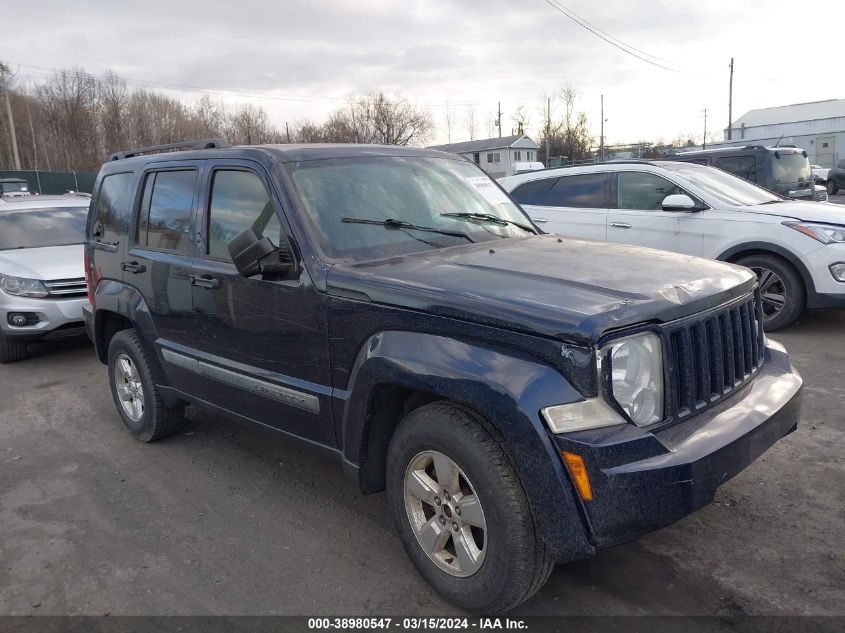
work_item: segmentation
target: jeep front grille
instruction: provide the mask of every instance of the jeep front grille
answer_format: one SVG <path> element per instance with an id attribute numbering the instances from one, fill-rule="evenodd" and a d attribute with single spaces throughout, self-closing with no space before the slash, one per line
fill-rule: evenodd
<path id="1" fill-rule="evenodd" d="M 55 298 L 71 298 L 87 296 L 87 286 L 84 277 L 79 278 L 65 279 L 48 281 L 44 281 L 43 284 L 47 290 L 50 297 Z"/>
<path id="2" fill-rule="evenodd" d="M 722 309 L 685 320 L 667 332 L 669 342 L 670 384 L 667 416 L 678 420 L 711 406 L 744 385 L 758 370 L 763 363 L 764 339 L 762 324 L 762 307 L 759 289 L 755 289 L 754 295 Z"/>

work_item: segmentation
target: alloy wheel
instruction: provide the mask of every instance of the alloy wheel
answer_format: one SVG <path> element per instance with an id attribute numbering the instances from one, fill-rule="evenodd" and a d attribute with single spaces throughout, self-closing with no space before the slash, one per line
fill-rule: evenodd
<path id="1" fill-rule="evenodd" d="M 452 576 L 461 577 L 471 576 L 479 570 L 485 558 L 487 546 L 487 533 L 485 516 L 479 499 L 474 488 L 466 475 L 452 459 L 437 451 L 422 451 L 412 459 L 406 471 L 404 485 L 404 497 L 407 516 L 419 544 L 428 556 L 438 567 Z"/>
<path id="2" fill-rule="evenodd" d="M 780 276 L 770 269 L 759 267 L 752 267 L 752 269 L 758 277 L 762 301 L 763 315 L 764 322 L 773 319 L 782 312 L 786 304 L 787 298 L 786 287 Z"/>
<path id="3" fill-rule="evenodd" d="M 114 371 L 115 385 L 118 397 L 125 414 L 134 422 L 140 422 L 144 413 L 144 397 L 143 388 L 137 368 L 128 355 L 121 353 L 116 356 L 114 363 Z"/>

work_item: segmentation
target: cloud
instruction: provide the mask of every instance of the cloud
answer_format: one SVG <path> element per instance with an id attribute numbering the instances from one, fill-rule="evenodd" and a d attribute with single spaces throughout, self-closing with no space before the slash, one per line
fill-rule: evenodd
<path id="1" fill-rule="evenodd" d="M 96 74 L 111 69 L 130 78 L 254 94 L 320 97 L 320 102 L 258 100 L 278 123 L 323 116 L 352 93 L 382 89 L 403 94 L 415 103 L 474 103 L 480 120 L 501 102 L 506 116 L 521 102 L 539 113 L 531 118 L 540 126 L 540 97 L 568 82 L 581 88 L 583 107 L 597 130 L 599 97 L 605 95 L 608 136 L 612 141 L 675 136 L 702 127 L 701 109 L 710 108 L 720 129 L 727 123 L 727 65 L 731 55 L 737 58 L 734 113 L 757 107 L 834 97 L 827 82 L 812 82 L 810 62 L 799 39 L 761 45 L 760 36 L 793 35 L 794 6 L 785 0 L 713 0 L 709 2 L 662 0 L 652 2 L 565 0 L 565 5 L 607 33 L 644 52 L 664 59 L 680 72 L 666 72 L 625 53 L 582 28 L 541 0 L 468 2 L 464 0 L 370 0 L 361 3 L 338 0 L 238 0 L 114 2 L 86 0 L 70 3 L 55 1 L 17 5 L 14 28 L 4 30 L 4 48 L 12 63 L 46 67 L 80 66 Z M 836 37 L 814 38 L 813 53 L 821 61 L 839 57 Z M 835 24 L 845 17 L 845 4 L 828 2 L 826 23 Z M 767 80 L 807 75 L 807 82 Z M 185 91 L 174 93 L 191 100 L 199 95 Z"/>

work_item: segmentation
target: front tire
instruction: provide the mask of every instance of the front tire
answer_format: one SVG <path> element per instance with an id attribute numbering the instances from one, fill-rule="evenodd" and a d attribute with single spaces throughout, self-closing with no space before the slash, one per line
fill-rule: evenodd
<path id="1" fill-rule="evenodd" d="M 4 364 L 19 361 L 26 357 L 28 349 L 26 342 L 14 337 L 8 337 L 0 334 L 0 363 Z"/>
<path id="2" fill-rule="evenodd" d="M 108 370 L 110 386 L 117 410 L 126 429 L 137 439 L 144 442 L 150 442 L 172 435 L 180 430 L 184 422 L 184 406 L 176 407 L 168 407 L 164 402 L 158 390 L 150 367 L 135 331 L 130 329 L 116 333 L 110 342 L 108 354 Z"/>
<path id="3" fill-rule="evenodd" d="M 791 324 L 796 321 L 803 312 L 806 302 L 806 290 L 800 275 L 791 264 L 779 257 L 765 254 L 757 254 L 740 259 L 737 263 L 753 270 L 758 278 L 762 297 L 764 318 L 763 323 L 765 331 L 773 331 Z"/>
<path id="4" fill-rule="evenodd" d="M 459 405 L 437 401 L 414 410 L 402 421 L 391 439 L 387 463 L 387 494 L 389 506 L 403 546 L 420 573 L 433 588 L 454 604 L 471 611 L 484 613 L 503 612 L 530 598 L 548 579 L 554 564 L 538 531 L 521 483 L 509 458 L 478 416 Z"/>
<path id="5" fill-rule="evenodd" d="M 829 177 L 827 184 L 827 189 L 828 195 L 835 195 L 839 192 L 839 188 L 833 177 Z"/>

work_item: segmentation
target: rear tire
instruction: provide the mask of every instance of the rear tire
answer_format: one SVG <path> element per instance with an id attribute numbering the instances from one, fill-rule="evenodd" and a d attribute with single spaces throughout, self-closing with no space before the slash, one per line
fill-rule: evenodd
<path id="1" fill-rule="evenodd" d="M 433 588 L 454 604 L 471 611 L 483 613 L 504 612 L 528 599 L 542 587 L 552 571 L 554 563 L 537 528 L 520 481 L 509 458 L 476 414 L 458 405 L 446 402 L 435 402 L 412 411 L 400 424 L 390 442 L 387 464 L 387 494 L 389 506 L 403 546 L 419 572 Z M 430 488 L 429 503 L 421 502 L 413 491 L 420 475 Z M 441 468 L 444 463 L 453 465 L 447 471 L 455 476 L 443 477 Z M 424 549 L 423 543 L 433 543 L 432 547 Z"/>
<path id="2" fill-rule="evenodd" d="M 15 337 L 8 337 L 0 334 L 0 363 L 4 364 L 19 361 L 27 357 L 28 346 L 26 342 Z"/>
<path id="3" fill-rule="evenodd" d="M 761 287 L 764 317 L 764 330 L 773 331 L 791 324 L 797 320 L 804 310 L 806 303 L 806 289 L 800 275 L 793 266 L 780 257 L 766 254 L 757 254 L 740 259 L 736 263 L 750 268 L 757 274 Z"/>
<path id="4" fill-rule="evenodd" d="M 151 369 L 134 329 L 126 329 L 115 334 L 110 343 L 108 353 L 108 366 L 109 382 L 116 407 L 126 429 L 137 439 L 144 442 L 150 442 L 172 435 L 180 430 L 184 422 L 184 406 L 170 407 L 165 404 L 156 385 Z"/>

